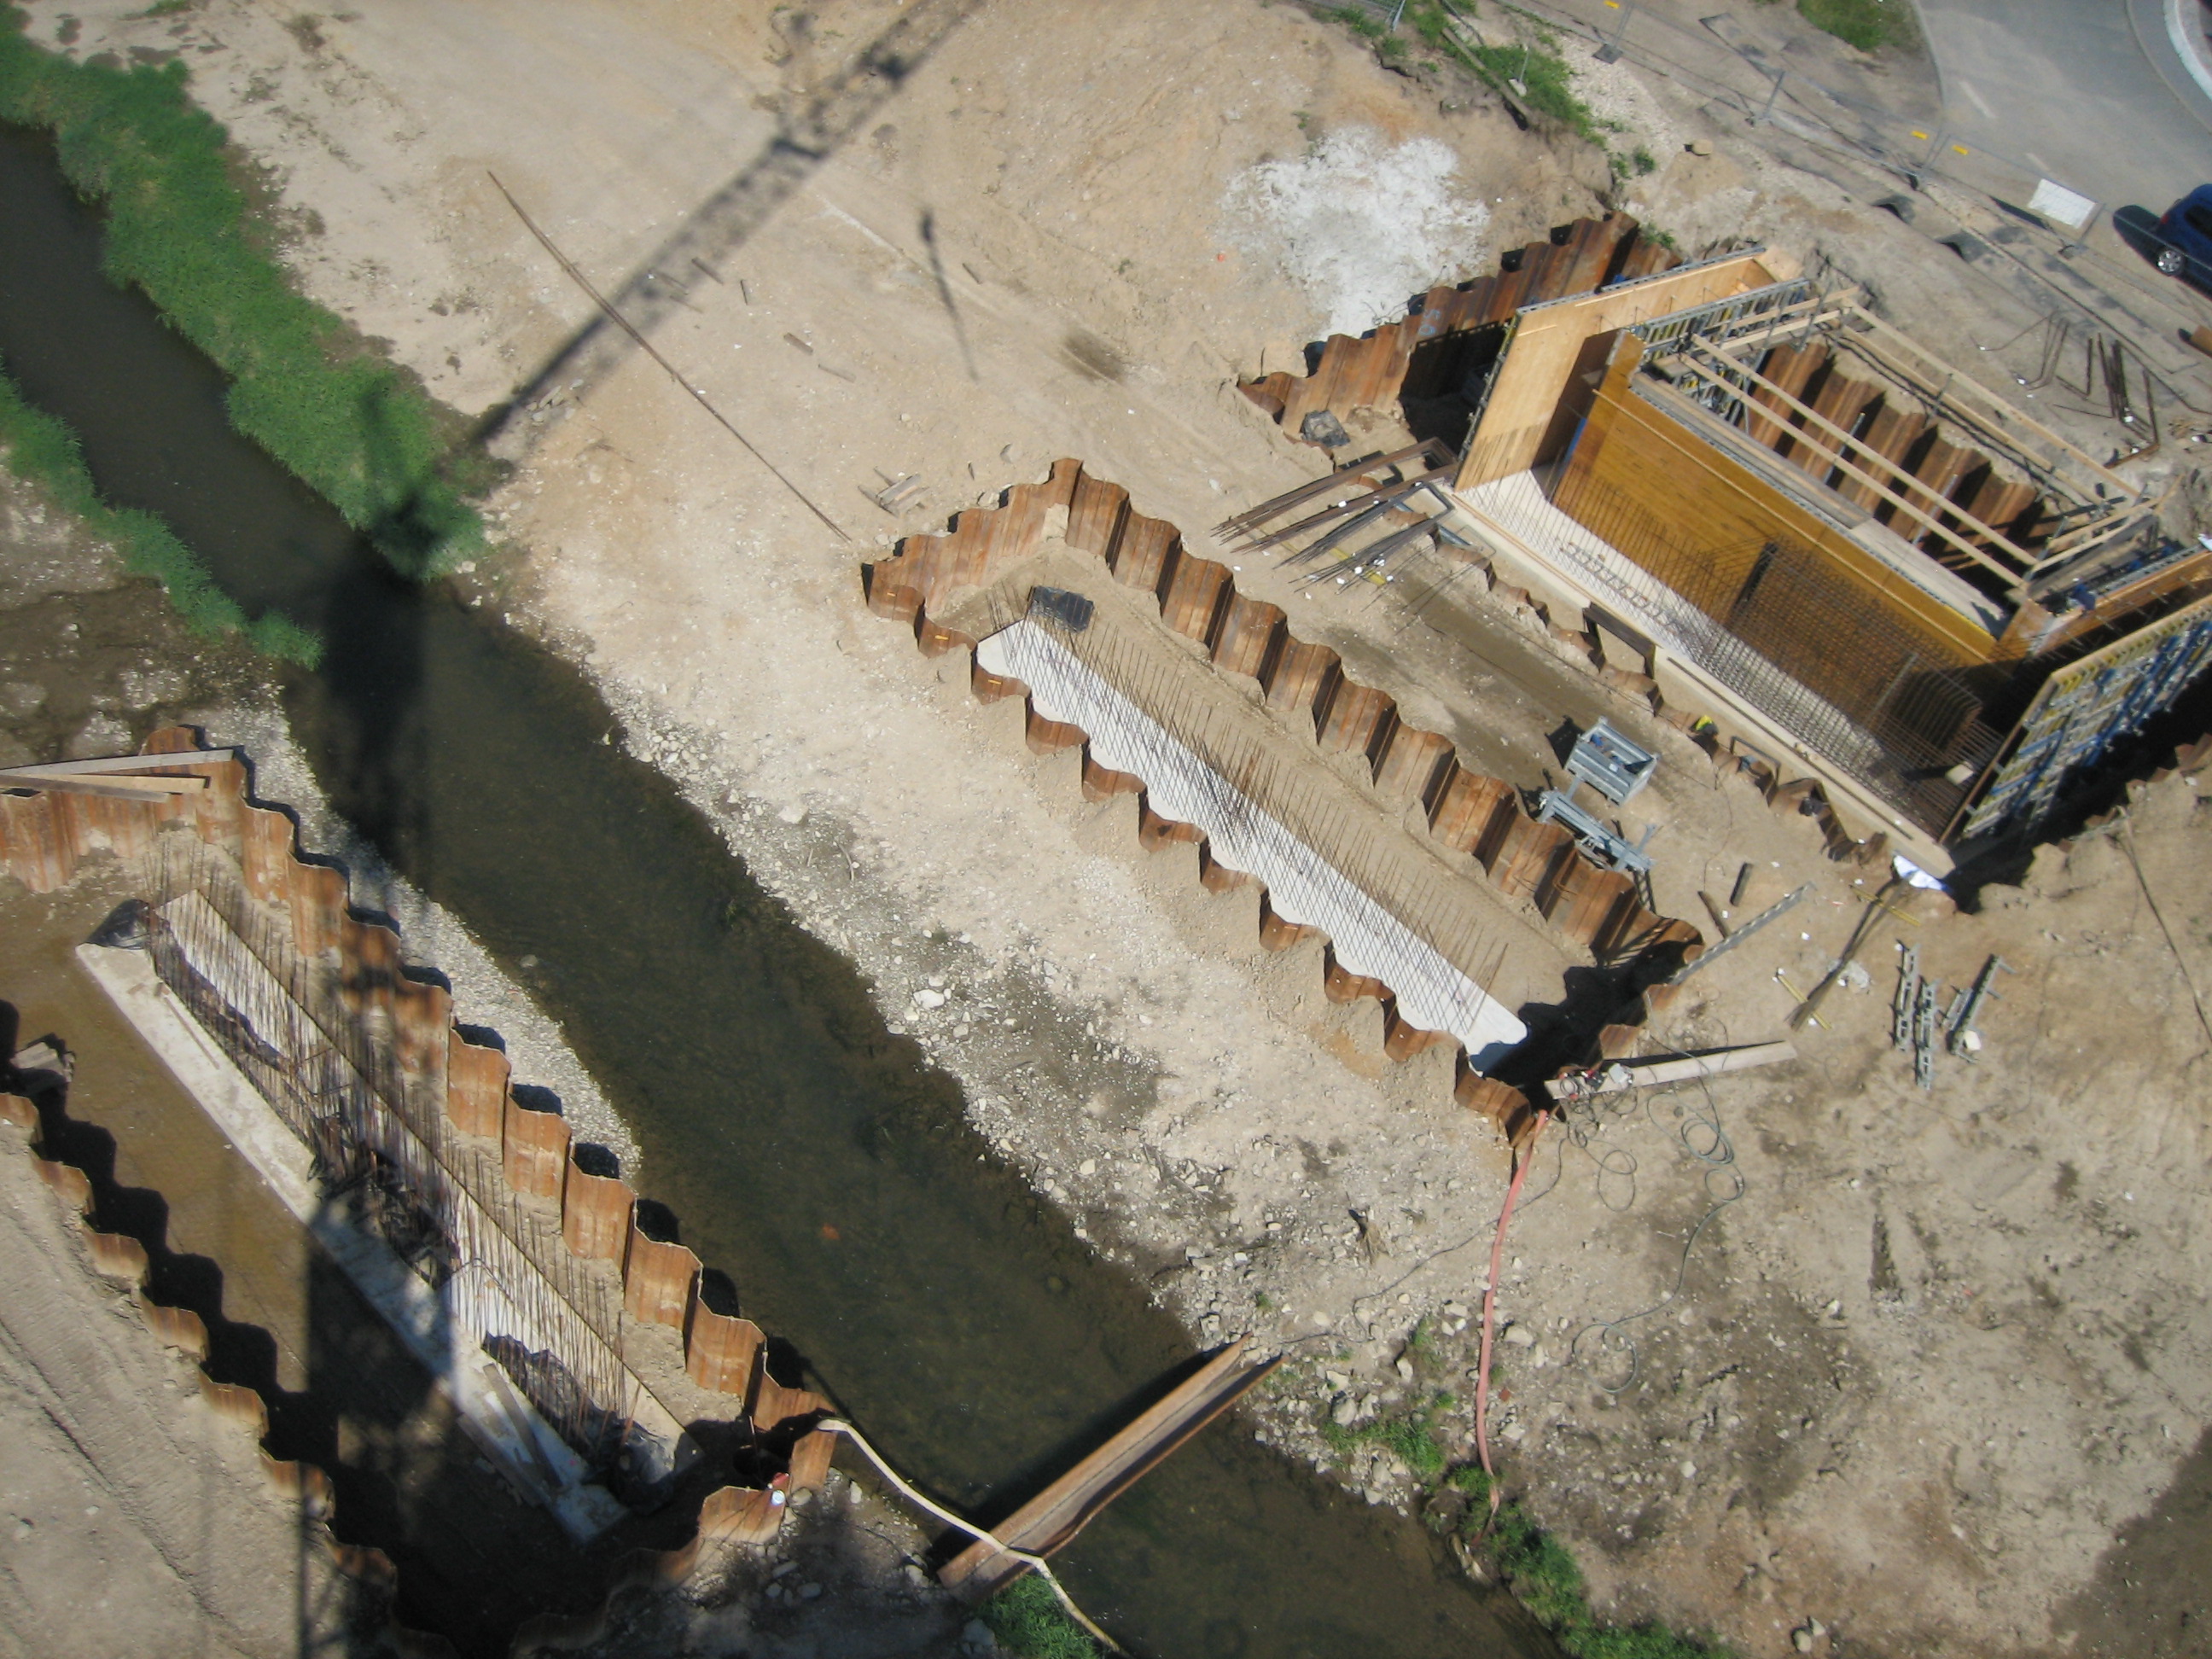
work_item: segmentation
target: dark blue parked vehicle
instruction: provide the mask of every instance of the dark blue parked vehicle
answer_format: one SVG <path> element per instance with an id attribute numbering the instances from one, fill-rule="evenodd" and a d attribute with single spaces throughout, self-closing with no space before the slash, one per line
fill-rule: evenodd
<path id="1" fill-rule="evenodd" d="M 2162 243 L 2155 255 L 2156 269 L 2172 276 L 2186 274 L 2197 282 L 2212 282 L 2212 184 L 2200 186 L 2173 204 L 2158 221 L 2157 234 Z"/>

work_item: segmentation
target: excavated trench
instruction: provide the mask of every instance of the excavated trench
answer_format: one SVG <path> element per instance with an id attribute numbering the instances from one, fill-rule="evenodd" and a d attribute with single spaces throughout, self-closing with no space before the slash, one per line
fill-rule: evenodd
<path id="1" fill-rule="evenodd" d="M 141 295 L 115 292 L 99 276 L 99 221 L 70 195 L 41 141 L 0 132 L 0 355 L 32 401 L 70 423 L 109 499 L 161 514 L 250 612 L 275 606 L 325 635 L 322 668 L 287 680 L 286 712 L 331 800 L 415 884 L 462 919 L 505 963 L 518 964 L 637 1136 L 652 1195 L 684 1218 L 684 1243 L 736 1279 L 746 1314 L 793 1344 L 809 1374 L 913 1479 L 987 1517 L 1004 1513 L 1190 1356 L 1187 1339 L 1127 1276 L 1099 1261 L 968 1127 L 957 1085 L 884 1026 L 852 964 L 794 926 L 663 777 L 602 740 L 616 723 L 593 690 L 568 664 L 471 612 L 448 592 L 407 586 L 323 505 L 227 427 L 220 377 L 165 328 Z M 1514 1613 L 1476 1592 L 1433 1540 L 1295 1469 L 1226 1424 L 1195 1442 L 1092 1527 L 1063 1563 L 1085 1606 L 1139 1651 L 1181 1655 L 1499 1654 L 1541 1645 Z M 487 1533 L 487 1551 L 528 1547 Z"/>

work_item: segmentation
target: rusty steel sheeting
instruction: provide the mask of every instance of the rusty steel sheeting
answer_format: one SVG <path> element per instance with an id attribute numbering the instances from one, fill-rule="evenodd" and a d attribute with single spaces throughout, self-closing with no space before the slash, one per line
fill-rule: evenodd
<path id="1" fill-rule="evenodd" d="M 666 1324 L 682 1332 L 692 1380 L 728 1395 L 762 1434 L 778 1431 L 811 1470 L 831 1438 L 808 1427 L 827 1402 L 767 1376 L 758 1327 L 701 1301 L 698 1259 L 636 1232 L 636 1194 L 624 1182 L 579 1170 L 565 1121 L 525 1108 L 511 1091 L 504 1054 L 470 1044 L 453 1024 L 447 993 L 403 973 L 398 934 L 351 914 L 343 872 L 300 856 L 290 817 L 249 799 L 247 767 L 229 750 L 203 754 L 189 728 L 157 732 L 133 773 L 205 779 L 204 789 L 126 799 L 49 789 L 0 791 L 0 866 L 37 893 L 67 883 L 84 857 L 105 848 L 138 866 L 157 901 L 190 900 L 174 913 L 193 938 L 189 959 L 174 921 L 161 924 L 173 974 L 228 1030 L 217 1039 L 338 1179 L 360 1179 L 366 1159 L 395 1194 L 438 1221 L 453 1261 L 490 1264 L 485 1291 L 512 1302 L 520 1285 L 540 1285 L 523 1298 L 561 1339 L 552 1345 L 601 1408 L 629 1422 L 648 1396 L 621 1358 L 628 1319 Z M 619 1270 L 612 1286 L 590 1268 L 600 1260 Z M 331 1125 L 349 1112 L 353 1133 L 336 1134 Z M 167 1320 L 188 1344 L 187 1316 Z"/>
<path id="2" fill-rule="evenodd" d="M 997 507 L 962 511 L 949 533 L 908 537 L 890 559 L 863 566 L 863 592 L 875 614 L 908 624 L 926 654 L 969 652 L 973 693 L 983 702 L 1029 694 L 1027 686 L 973 663 L 975 639 L 931 619 L 930 608 L 963 589 L 987 588 L 1042 546 L 1056 511 L 1066 512 L 1065 544 L 1101 559 L 1120 582 L 1152 592 L 1168 624 L 1205 646 L 1216 665 L 1253 675 L 1269 706 L 1287 714 L 1310 710 L 1317 743 L 1364 755 L 1377 787 L 1420 800 L 1439 841 L 1473 859 L 1497 887 L 1528 897 L 1569 940 L 1604 961 L 1628 961 L 1664 949 L 1693 960 L 1705 943 L 1693 925 L 1650 910 L 1633 885 L 1590 865 L 1565 831 L 1530 819 L 1510 786 L 1467 769 L 1446 738 L 1402 721 L 1388 694 L 1351 680 L 1334 649 L 1293 636 L 1280 607 L 1240 594 L 1226 566 L 1190 554 L 1174 525 L 1135 513 L 1126 489 L 1089 476 L 1077 459 L 1059 459 L 1043 483 L 1012 486 Z M 1081 729 L 1029 708 L 1025 731 L 1031 750 L 1048 754 L 1086 743 Z M 1431 1036 L 1392 1025 L 1385 1048 L 1400 1059 L 1420 1051 Z M 1138 786 L 1087 765 L 1084 787 L 1097 798 Z M 1302 937 L 1262 907 L 1261 939 L 1277 949 Z"/>
<path id="3" fill-rule="evenodd" d="M 1591 292 L 1613 282 L 1655 274 L 1680 262 L 1672 252 L 1642 234 L 1636 221 L 1622 214 L 1610 214 L 1559 228 L 1548 239 L 1504 255 L 1499 272 L 1459 286 L 1432 288 L 1405 319 L 1359 337 L 1333 334 L 1325 343 L 1312 374 L 1301 377 L 1280 370 L 1242 384 L 1239 388 L 1290 434 L 1299 434 L 1307 414 L 1325 410 L 1340 419 L 1356 408 L 1384 406 L 1408 390 L 1409 375 L 1418 380 L 1417 354 L 1450 337 L 1504 322 L 1526 306 Z M 1412 386 L 1408 395 L 1433 396 L 1457 386 Z"/>

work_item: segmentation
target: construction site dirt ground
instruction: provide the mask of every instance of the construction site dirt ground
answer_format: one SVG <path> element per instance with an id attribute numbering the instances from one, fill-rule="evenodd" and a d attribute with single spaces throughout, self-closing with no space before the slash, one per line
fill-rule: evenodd
<path id="1" fill-rule="evenodd" d="M 1292 1354 L 1254 1425 L 1291 1453 L 1332 1462 L 1377 1502 L 1418 1505 L 1419 1483 L 1378 1446 L 1332 1450 L 1322 1425 L 1434 1402 L 1439 1434 L 1466 1455 L 1473 1323 L 1508 1164 L 1486 1122 L 1452 1105 L 1446 1054 L 1385 1061 L 1378 1006 L 1325 1001 L 1316 945 L 1264 956 L 1249 894 L 1207 895 L 1191 848 L 1139 851 L 1133 801 L 1085 802 L 1077 754 L 1030 755 L 1018 704 L 977 705 L 961 656 L 930 659 L 861 605 L 860 562 L 1069 455 L 1207 545 L 1206 526 L 1322 469 L 1234 390 L 1237 378 L 1606 204 L 1611 174 L 1590 145 L 1519 129 L 1492 98 L 1385 68 L 1342 31 L 1287 3 L 825 6 L 802 34 L 762 6 L 399 3 L 313 16 L 212 0 L 170 16 L 123 4 L 33 7 L 40 39 L 127 58 L 175 54 L 289 214 L 300 281 L 471 416 L 505 400 L 592 313 L 500 196 L 493 173 L 593 282 L 612 288 L 771 142 L 778 123 L 896 17 L 935 44 L 880 80 L 880 103 L 716 269 L 684 271 L 657 349 L 851 539 L 834 535 L 646 356 L 549 395 L 513 425 L 495 546 L 462 576 L 478 605 L 585 665 L 623 720 L 620 738 L 681 781 L 768 888 L 876 980 L 883 1009 L 965 1085 L 972 1117 L 1103 1251 L 1151 1278 L 1200 1339 L 1248 1328 Z M 1887 1045 L 1893 945 L 1869 954 L 1870 988 L 1831 997 L 1797 1063 L 1547 1128 L 1511 1247 L 1503 1312 L 1533 1343 L 1504 1345 L 1498 1449 L 1508 1483 L 1585 1564 L 1601 1612 L 1712 1631 L 1747 1655 L 1780 1654 L 1816 1618 L 1827 1650 L 1878 1654 L 2204 1651 L 2203 1194 L 2206 1035 L 2189 988 L 2212 977 L 2204 809 L 2182 777 L 1966 918 L 1925 900 L 1905 933 L 1948 984 L 2005 957 L 1978 1065 L 1945 1060 L 1926 1095 Z M 1540 784 L 1561 725 L 1608 716 L 1663 756 L 1647 796 L 1659 909 L 1709 926 L 1701 900 L 1755 868 L 1736 919 L 1809 882 L 1811 900 L 1698 980 L 1650 1040 L 1699 1046 L 1766 1039 L 1841 947 L 1880 874 L 1826 861 L 1816 831 L 1600 684 L 1549 635 L 1461 580 L 1422 613 L 1399 588 L 1313 592 L 1249 565 L 1237 580 L 1498 775 Z M 1620 198 L 1695 253 L 1723 235 L 1759 236 L 1876 284 L 1893 319 L 1944 350 L 2033 374 L 2035 306 L 1881 210 L 1840 166 L 1807 172 L 1620 67 L 1592 80 L 1658 164 Z M 925 486 L 895 521 L 864 494 L 909 473 Z"/>

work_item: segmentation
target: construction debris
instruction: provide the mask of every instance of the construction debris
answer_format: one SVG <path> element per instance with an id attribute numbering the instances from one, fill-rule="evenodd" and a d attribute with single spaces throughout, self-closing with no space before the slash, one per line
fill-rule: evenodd
<path id="1" fill-rule="evenodd" d="M 1579 1099 L 1601 1094 L 1705 1079 L 1796 1059 L 1798 1051 L 1788 1041 L 1778 1041 L 1635 1064 L 1618 1061 L 1590 1070 L 1562 1073 L 1553 1087 L 1564 1099 Z"/>

